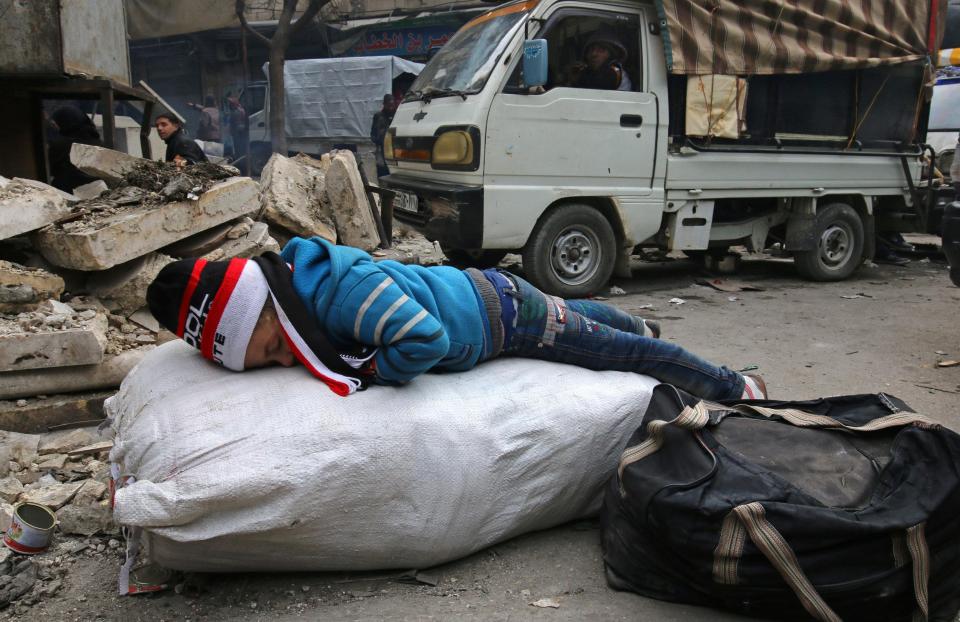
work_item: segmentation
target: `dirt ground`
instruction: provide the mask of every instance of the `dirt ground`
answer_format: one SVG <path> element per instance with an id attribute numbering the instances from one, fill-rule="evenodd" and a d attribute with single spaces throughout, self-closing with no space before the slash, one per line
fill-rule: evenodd
<path id="1" fill-rule="evenodd" d="M 938 360 L 960 359 L 960 334 L 957 317 L 960 289 L 951 285 L 943 262 L 914 260 L 910 265 L 865 267 L 848 282 L 816 284 L 798 280 L 790 261 L 765 257 L 747 257 L 738 274 L 724 278 L 759 287 L 764 291 L 721 292 L 695 283 L 704 276 L 690 260 L 638 264 L 632 279 L 614 282 L 626 295 L 608 297 L 612 304 L 663 322 L 663 337 L 737 369 L 757 364 L 774 397 L 797 399 L 836 394 L 887 392 L 903 399 L 917 410 L 960 431 L 960 367 L 937 368 Z M 88 550 L 60 560 L 68 569 L 60 592 L 27 609 L 8 608 L 2 615 L 37 620 L 282 620 L 305 619 L 344 620 L 651 620 L 719 621 L 742 619 L 712 610 L 664 603 L 609 589 L 604 580 L 597 523 L 587 520 L 520 537 L 432 570 L 437 586 L 400 583 L 395 572 L 372 573 L 246 574 L 191 577 L 178 591 L 135 597 L 116 597 L 116 579 L 121 560 L 119 549 Z M 529 604 L 543 598 L 555 600 L 559 608 L 539 608 Z M 672 298 L 684 299 L 683 304 L 669 303 Z"/>

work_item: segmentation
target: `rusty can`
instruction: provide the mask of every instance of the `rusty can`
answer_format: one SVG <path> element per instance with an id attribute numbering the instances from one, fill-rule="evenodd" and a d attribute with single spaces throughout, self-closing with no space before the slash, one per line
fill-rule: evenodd
<path id="1" fill-rule="evenodd" d="M 11 522 L 5 533 L 3 541 L 6 546 L 17 553 L 28 554 L 35 554 L 46 550 L 50 543 L 56 520 L 54 513 L 47 507 L 38 503 L 24 502 L 15 506 Z"/>

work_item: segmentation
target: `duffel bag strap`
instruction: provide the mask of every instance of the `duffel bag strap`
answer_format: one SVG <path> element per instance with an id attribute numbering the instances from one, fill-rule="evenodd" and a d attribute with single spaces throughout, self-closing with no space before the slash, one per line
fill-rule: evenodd
<path id="1" fill-rule="evenodd" d="M 925 521 L 907 530 L 906 541 L 913 567 L 913 580 L 915 597 L 918 607 L 921 620 L 927 620 L 929 615 L 929 599 L 928 590 L 930 567 L 930 558 L 928 545 L 925 536 Z"/>
<path id="2" fill-rule="evenodd" d="M 643 459 L 659 450 L 664 442 L 665 431 L 668 426 L 672 426 L 694 431 L 704 428 L 710 420 L 706 402 L 701 401 L 694 406 L 686 406 L 677 417 L 670 421 L 656 420 L 647 423 L 647 439 L 632 447 L 627 447 L 622 454 L 618 468 L 618 477 L 621 482 L 621 494 L 623 494 L 622 479 L 625 468 L 631 464 Z"/>
<path id="3" fill-rule="evenodd" d="M 752 542 L 766 557 L 797 596 L 805 610 L 816 619 L 822 622 L 842 622 L 839 617 L 820 596 L 801 568 L 794 552 L 779 532 L 766 518 L 763 506 L 757 502 L 734 507 L 733 511 L 745 528 Z"/>
<path id="4" fill-rule="evenodd" d="M 875 419 L 862 426 L 849 426 L 836 419 L 822 415 L 818 415 L 797 409 L 784 408 L 778 409 L 745 403 L 728 406 L 707 402 L 705 408 L 709 410 L 724 410 L 737 412 L 743 414 L 758 414 L 767 418 L 778 417 L 789 423 L 798 427 L 834 429 L 855 432 L 870 432 L 895 427 L 900 427 L 911 425 L 928 428 L 939 427 L 936 422 L 920 414 L 909 412 L 900 412 Z"/>

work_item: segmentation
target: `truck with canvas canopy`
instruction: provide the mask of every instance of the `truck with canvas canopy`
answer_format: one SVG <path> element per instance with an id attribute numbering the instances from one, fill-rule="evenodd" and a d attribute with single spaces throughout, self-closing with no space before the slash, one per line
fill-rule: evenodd
<path id="1" fill-rule="evenodd" d="M 396 113 L 385 147 L 391 172 L 380 183 L 397 192 L 395 218 L 419 229 L 462 262 L 491 266 L 508 251 L 521 251 L 526 276 L 543 290 L 569 297 L 597 292 L 614 272 L 629 272 L 629 256 L 638 245 L 697 253 L 721 252 L 736 244 L 758 251 L 777 241 L 792 254 L 801 274 L 816 280 L 846 279 L 873 252 L 875 231 L 923 230 L 931 220 L 923 187 L 925 123 L 934 56 L 947 0 L 821 0 L 798 3 L 756 0 L 530 0 L 507 3 L 468 22 L 424 69 Z M 621 75 L 616 89 L 576 79 L 590 43 L 604 38 Z"/>

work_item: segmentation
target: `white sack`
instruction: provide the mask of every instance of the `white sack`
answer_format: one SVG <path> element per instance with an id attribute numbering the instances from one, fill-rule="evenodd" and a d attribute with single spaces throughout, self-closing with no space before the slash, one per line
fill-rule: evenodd
<path id="1" fill-rule="evenodd" d="M 511 537 L 597 512 L 602 488 L 612 473 L 629 436 L 639 425 L 656 381 L 644 376 L 620 372 L 594 372 L 572 366 L 520 359 L 495 360 L 463 374 L 426 374 L 404 388 L 375 387 L 346 398 L 337 396 L 301 368 L 278 368 L 240 374 L 226 371 L 202 359 L 195 351 L 177 340 L 150 352 L 106 405 L 118 435 L 110 459 L 138 481 L 116 491 L 115 519 L 122 524 L 146 528 L 151 559 L 165 566 L 186 571 L 350 570 L 427 567 L 453 560 Z"/>

